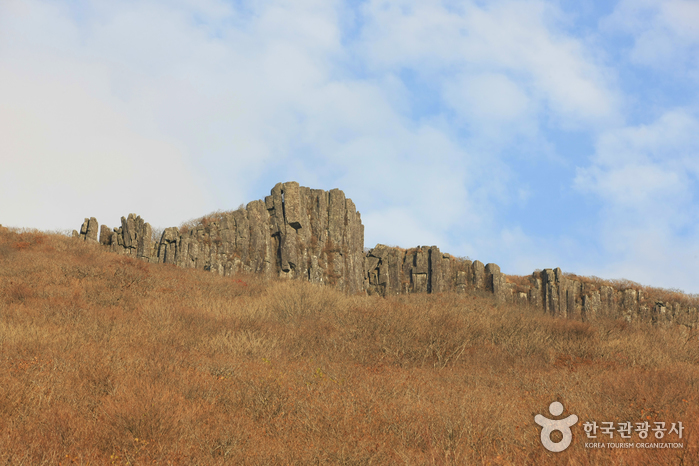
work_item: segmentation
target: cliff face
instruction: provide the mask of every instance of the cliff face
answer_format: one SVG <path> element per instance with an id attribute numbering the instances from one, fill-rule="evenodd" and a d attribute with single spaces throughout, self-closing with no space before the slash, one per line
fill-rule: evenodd
<path id="1" fill-rule="evenodd" d="M 496 263 L 484 265 L 479 261 L 462 260 L 442 252 L 435 246 L 430 247 L 424 246 L 408 250 L 378 245 L 367 253 L 365 261 L 365 288 L 369 294 L 387 295 L 413 293 L 434 293 L 452 291 L 463 292 L 469 289 L 485 290 L 494 293 L 499 299 L 504 299 L 504 277 Z"/>
<path id="2" fill-rule="evenodd" d="M 95 218 L 86 219 L 79 232 L 74 230 L 73 236 L 82 240 L 98 242 L 114 252 L 153 262 L 207 270 L 226 275 L 243 272 L 328 284 L 350 293 L 366 293 L 384 296 L 413 293 L 463 292 L 477 290 L 493 293 L 497 300 L 534 306 L 552 315 L 585 320 L 604 315 L 657 323 L 675 322 L 692 327 L 699 327 L 698 307 L 692 301 L 681 303 L 645 295 L 643 291 L 625 286 L 613 286 L 563 274 L 560 268 L 537 271 L 523 281 L 504 275 L 496 264 L 460 259 L 440 251 L 436 246 L 405 249 L 379 245 L 364 254 L 364 228 L 354 203 L 338 189 L 326 191 L 301 187 L 297 182 L 277 183 L 265 199 L 251 202 L 235 211 L 213 215 L 203 219 L 191 228 L 166 228 L 158 240 L 154 240 L 151 226 L 133 213 L 121 218 L 121 226 L 111 229 L 102 224 L 101 230 Z"/>
<path id="3" fill-rule="evenodd" d="M 152 227 L 133 214 L 121 219 L 121 226 L 112 230 L 102 225 L 99 242 L 117 253 L 134 256 L 147 261 L 174 264 L 181 267 L 210 270 L 223 275 L 230 275 L 240 271 L 330 284 L 351 293 L 363 292 L 364 234 L 361 218 L 353 202 L 337 188 L 328 192 L 301 187 L 296 182 L 278 183 L 265 199 L 251 202 L 244 208 L 207 219 L 186 232 L 174 227 L 165 229 L 159 241 L 152 241 Z M 87 219 L 80 232 L 73 235 L 88 240 L 96 240 L 97 221 L 93 218 Z"/>

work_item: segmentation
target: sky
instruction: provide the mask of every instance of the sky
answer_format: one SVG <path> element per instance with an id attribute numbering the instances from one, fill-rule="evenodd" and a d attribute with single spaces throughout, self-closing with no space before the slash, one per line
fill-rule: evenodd
<path id="1" fill-rule="evenodd" d="M 122 1 L 72 0 L 3 0 L 0 4 L 0 225 L 48 230 L 73 230 L 91 215 L 108 226 L 119 226 L 121 217 L 134 211 L 156 228 L 174 226 L 216 210 L 229 210 L 265 196 L 278 181 L 296 181 L 311 188 L 340 188 L 355 202 L 365 224 L 365 245 L 437 245 L 444 252 L 498 264 L 506 274 L 529 274 L 536 269 L 560 267 L 565 271 L 699 293 L 699 2 L 684 0 L 555 1 L 469 0 L 458 1 L 216 0 Z"/>

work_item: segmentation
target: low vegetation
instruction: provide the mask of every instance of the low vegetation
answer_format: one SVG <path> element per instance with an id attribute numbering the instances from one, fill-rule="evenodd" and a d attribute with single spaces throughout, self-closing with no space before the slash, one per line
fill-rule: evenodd
<path id="1" fill-rule="evenodd" d="M 194 229 L 200 226 L 207 227 L 210 223 L 219 222 L 225 217 L 236 211 L 234 210 L 217 210 L 198 218 L 192 219 L 181 224 L 178 228 L 180 234 L 185 234 Z M 245 209 L 245 207 L 242 203 L 236 210 L 240 211 Z M 160 240 L 159 236 L 156 240 Z"/>
<path id="2" fill-rule="evenodd" d="M 344 295 L 332 289 L 301 282 L 262 281 L 256 276 L 221 277 L 207 272 L 143 262 L 102 251 L 98 246 L 55 234 L 0 230 L 0 459 L 0 463 L 17 465 L 62 464 L 275 464 L 503 464 L 699 464 L 699 340 L 697 331 L 678 326 L 654 327 L 611 320 L 581 322 L 550 318 L 537 310 L 497 304 L 486 294 L 413 295 L 389 298 Z M 582 423 L 589 422 L 683 422 L 683 439 L 667 434 L 668 441 L 684 443 L 681 449 L 587 449 Z M 581 420 L 573 429 L 573 444 L 563 453 L 550 453 L 542 447 L 534 415 L 549 416 L 548 405 L 557 399 Z M 617 435 L 612 441 L 598 433 L 599 442 L 621 442 Z"/>

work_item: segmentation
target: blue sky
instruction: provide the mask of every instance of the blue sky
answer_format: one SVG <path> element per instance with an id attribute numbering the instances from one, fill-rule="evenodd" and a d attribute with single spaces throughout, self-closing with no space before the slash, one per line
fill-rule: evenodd
<path id="1" fill-rule="evenodd" d="M 230 209 L 267 195 L 275 182 L 293 180 L 311 188 L 342 188 L 362 212 L 367 247 L 380 243 L 403 246 L 438 245 L 443 251 L 499 264 L 505 273 L 528 274 L 537 269 L 559 266 L 565 271 L 608 278 L 625 278 L 651 285 L 699 293 L 699 2 L 682 0 L 562 1 L 245 1 L 195 0 L 120 2 L 7 0 L 0 7 L 0 224 L 45 229 L 76 229 L 86 215 L 114 227 L 122 216 L 135 211 L 156 227 L 172 226 L 217 209 Z"/>

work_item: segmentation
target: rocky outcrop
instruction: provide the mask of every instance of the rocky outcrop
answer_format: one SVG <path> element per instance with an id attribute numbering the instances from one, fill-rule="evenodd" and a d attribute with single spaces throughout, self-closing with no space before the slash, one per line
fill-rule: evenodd
<path id="1" fill-rule="evenodd" d="M 367 253 L 365 263 L 365 288 L 368 293 L 384 296 L 400 294 L 418 293 L 463 292 L 470 290 L 480 290 L 493 293 L 497 299 L 503 301 L 507 298 L 509 288 L 504 276 L 496 264 L 488 264 L 484 266 L 481 262 L 459 259 L 442 252 L 435 246 L 421 246 L 406 250 L 401 248 L 378 245 Z"/>
<path id="2" fill-rule="evenodd" d="M 80 239 L 86 241 L 93 242 L 97 242 L 97 234 L 99 226 L 97 221 L 95 217 L 85 218 L 79 232 L 73 229 L 72 236 Z"/>
<path id="3" fill-rule="evenodd" d="M 99 243 L 102 245 L 119 254 L 127 255 L 148 261 L 153 261 L 155 249 L 155 244 L 152 227 L 139 216 L 130 213 L 127 217 L 121 217 L 121 226 L 111 230 L 103 224 L 100 230 Z"/>
<path id="4" fill-rule="evenodd" d="M 694 328 L 699 327 L 699 307 L 666 300 L 659 300 L 649 295 L 642 290 L 622 285 L 612 286 L 584 280 L 574 276 L 563 274 L 560 268 L 534 272 L 529 280 L 530 286 L 526 291 L 518 290 L 506 299 L 510 301 L 528 304 L 542 309 L 552 315 L 572 319 L 589 320 L 601 317 L 622 318 L 628 321 L 642 321 L 659 324 L 674 322 Z"/>
<path id="5" fill-rule="evenodd" d="M 350 293 L 365 293 L 386 296 L 401 294 L 480 291 L 493 294 L 498 301 L 532 306 L 554 316 L 585 320 L 605 316 L 658 323 L 676 322 L 692 327 L 699 326 L 697 307 L 673 301 L 652 299 L 633 287 L 602 284 L 563 273 L 560 268 L 542 270 L 516 280 L 503 274 L 498 265 L 458 258 L 441 252 L 437 246 L 420 246 L 410 249 L 378 245 L 364 254 L 364 228 L 354 203 L 338 189 L 327 191 L 311 189 L 294 182 L 277 183 L 265 199 L 251 202 L 235 211 L 211 214 L 190 227 L 168 228 L 156 239 L 150 225 L 133 213 L 121 218 L 121 226 L 111 229 L 103 225 L 99 230 L 96 218 L 85 219 L 79 233 L 75 230 L 72 235 L 83 240 L 97 242 L 115 252 L 151 262 L 208 270 L 224 275 L 244 272 L 331 285 Z"/>
<path id="6" fill-rule="evenodd" d="M 209 270 L 224 275 L 245 272 L 330 284 L 351 293 L 364 292 L 364 233 L 361 217 L 352 201 L 337 188 L 328 192 L 299 186 L 296 182 L 278 183 L 265 199 L 251 202 L 244 207 L 232 212 L 220 213 L 204 218 L 192 228 L 166 228 L 159 239 L 153 240 L 151 226 L 133 213 L 121 220 L 121 226 L 112 230 L 102 226 L 99 242 L 113 251 L 152 262 L 167 263 L 182 267 Z"/>

